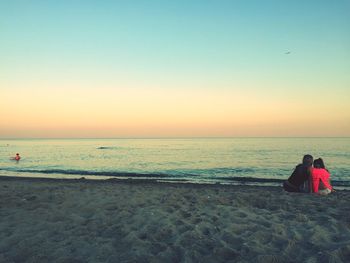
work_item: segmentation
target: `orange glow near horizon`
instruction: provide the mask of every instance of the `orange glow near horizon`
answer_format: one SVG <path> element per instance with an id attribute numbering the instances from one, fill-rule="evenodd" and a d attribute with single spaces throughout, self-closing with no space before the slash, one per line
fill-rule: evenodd
<path id="1" fill-rule="evenodd" d="M 265 96 L 261 94 L 228 90 L 224 91 L 184 89 L 178 90 L 171 89 L 147 88 L 111 88 L 84 90 L 75 88 L 69 89 L 42 89 L 38 88 L 29 90 L 25 89 L 18 93 L 2 91 L 3 102 L 0 107 L 1 112 L 0 121 L 2 127 L 0 131 L 0 137 L 151 137 L 234 136 L 345 136 L 349 135 L 350 125 L 342 122 L 350 112 L 338 105 L 309 104 L 304 101 L 298 101 L 293 97 L 288 99 Z M 322 115 L 312 114 L 314 112 L 322 112 Z"/>

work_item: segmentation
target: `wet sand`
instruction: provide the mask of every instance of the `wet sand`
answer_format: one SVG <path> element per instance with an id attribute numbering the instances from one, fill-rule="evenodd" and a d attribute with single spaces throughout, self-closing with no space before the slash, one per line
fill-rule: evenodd
<path id="1" fill-rule="evenodd" d="M 127 181 L 52 180 L 38 179 L 24 179 L 0 177 L 0 262 L 248 262 L 350 262 L 350 191 L 339 191 L 328 196 L 287 193 L 277 187 L 232 186 L 208 185 L 193 185 Z"/>

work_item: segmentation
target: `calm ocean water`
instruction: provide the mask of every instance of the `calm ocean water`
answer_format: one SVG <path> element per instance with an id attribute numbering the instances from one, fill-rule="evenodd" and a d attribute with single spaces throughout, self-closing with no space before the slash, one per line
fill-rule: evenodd
<path id="1" fill-rule="evenodd" d="M 331 173 L 332 183 L 336 186 L 350 186 L 350 138 L 221 138 L 219 139 L 32 139 L 0 140 L 0 175 L 17 176 L 68 178 L 124 178 L 153 179 L 165 181 L 176 181 L 200 183 L 221 183 L 244 184 L 276 185 L 288 178 L 296 164 L 300 163 L 303 155 L 307 153 L 311 154 L 315 157 L 322 157 Z M 9 159 L 18 151 L 22 157 L 21 161 L 16 162 Z"/>

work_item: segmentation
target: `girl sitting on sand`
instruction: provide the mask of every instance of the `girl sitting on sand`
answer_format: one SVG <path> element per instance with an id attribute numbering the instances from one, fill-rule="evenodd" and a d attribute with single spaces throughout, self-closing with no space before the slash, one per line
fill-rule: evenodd
<path id="1" fill-rule="evenodd" d="M 326 168 L 325 167 L 323 160 L 320 158 L 314 160 L 312 171 L 312 180 L 313 192 L 323 195 L 326 195 L 332 192 L 332 187 L 330 183 L 330 174 Z"/>

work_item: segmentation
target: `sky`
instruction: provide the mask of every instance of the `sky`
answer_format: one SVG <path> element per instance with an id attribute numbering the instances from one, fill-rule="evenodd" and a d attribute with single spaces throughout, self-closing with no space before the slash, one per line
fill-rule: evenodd
<path id="1" fill-rule="evenodd" d="M 184 1 L 144 0 L 62 0 L 58 1 L 50 0 L 0 0 L 0 138 L 135 137 L 237 137 L 340 136 L 350 136 L 350 0 L 331 1 L 313 0 L 306 1 L 256 0 L 188 0 Z"/>

